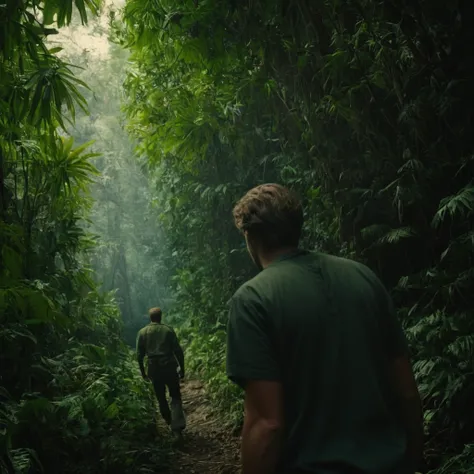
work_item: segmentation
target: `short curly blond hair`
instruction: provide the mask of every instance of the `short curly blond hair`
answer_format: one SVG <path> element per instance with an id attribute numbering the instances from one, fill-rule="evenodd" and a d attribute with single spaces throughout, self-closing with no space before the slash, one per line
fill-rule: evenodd
<path id="1" fill-rule="evenodd" d="M 258 186 L 247 192 L 234 207 L 233 212 L 234 221 L 237 228 L 243 232 L 248 232 L 249 236 L 256 239 L 269 249 L 298 245 L 303 224 L 303 211 L 301 202 L 295 193 L 280 185 L 271 183 Z"/>

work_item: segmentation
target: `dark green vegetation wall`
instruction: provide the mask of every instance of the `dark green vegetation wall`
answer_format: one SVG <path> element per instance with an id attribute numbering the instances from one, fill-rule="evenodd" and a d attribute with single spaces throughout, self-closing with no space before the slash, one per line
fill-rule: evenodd
<path id="1" fill-rule="evenodd" d="M 239 398 L 226 382 L 223 371 L 225 303 L 237 286 L 253 274 L 242 243 L 231 222 L 231 206 L 248 188 L 259 183 L 277 181 L 293 187 L 303 195 L 306 218 L 304 245 L 362 260 L 374 269 L 391 289 L 411 343 L 417 377 L 426 406 L 427 460 L 440 473 L 473 472 L 474 412 L 469 408 L 474 395 L 473 354 L 474 346 L 473 275 L 474 149 L 472 139 L 474 91 L 474 62 L 470 46 L 474 43 L 473 8 L 469 1 L 350 1 L 226 1 L 198 0 L 149 2 L 128 0 L 125 10 L 125 24 L 116 24 L 117 41 L 131 50 L 132 68 L 126 80 L 128 124 L 139 143 L 138 149 L 153 167 L 169 255 L 167 265 L 172 272 L 177 305 L 173 316 L 189 339 L 188 356 L 196 371 L 209 378 L 218 402 L 239 406 Z"/>
<path id="2" fill-rule="evenodd" d="M 76 143 L 66 134 L 77 109 L 87 109 L 83 96 L 84 84 L 74 76 L 72 67 L 57 57 L 60 49 L 47 47 L 45 37 L 55 34 L 52 16 L 57 15 L 57 26 L 68 24 L 73 10 L 72 2 L 31 1 L 19 2 L 7 0 L 0 8 L 0 365 L 0 473 L 136 473 L 155 472 L 164 459 L 166 443 L 157 439 L 153 415 L 153 396 L 138 374 L 128 349 L 121 340 L 121 320 L 118 308 L 109 294 L 99 293 L 87 263 L 93 243 L 83 231 L 83 222 L 92 204 L 87 188 L 97 172 L 91 162 L 90 144 Z M 75 0 L 75 15 L 86 21 L 86 8 L 96 14 L 99 6 L 92 0 Z M 36 19 L 43 17 L 44 25 Z"/>

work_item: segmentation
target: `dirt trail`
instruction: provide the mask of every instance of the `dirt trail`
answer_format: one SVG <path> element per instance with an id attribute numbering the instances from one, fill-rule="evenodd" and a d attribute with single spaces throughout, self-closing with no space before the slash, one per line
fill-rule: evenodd
<path id="1" fill-rule="evenodd" d="M 182 398 L 187 420 L 187 427 L 183 434 L 184 440 L 183 446 L 173 454 L 172 465 L 169 474 L 236 474 L 240 472 L 239 461 L 239 438 L 232 435 L 231 430 L 224 428 L 221 421 L 216 417 L 209 403 L 203 384 L 196 381 L 187 381 L 182 386 Z"/>

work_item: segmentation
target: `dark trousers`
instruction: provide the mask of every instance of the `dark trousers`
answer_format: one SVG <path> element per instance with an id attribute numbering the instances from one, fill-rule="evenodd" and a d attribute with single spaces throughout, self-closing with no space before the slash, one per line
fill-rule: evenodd
<path id="1" fill-rule="evenodd" d="M 160 413 L 167 424 L 171 425 L 171 413 L 166 395 L 166 388 L 168 388 L 169 394 L 173 402 L 180 402 L 181 400 L 180 382 L 178 374 L 174 368 L 173 369 L 159 370 L 149 370 L 149 376 L 152 382 L 159 406 Z"/>

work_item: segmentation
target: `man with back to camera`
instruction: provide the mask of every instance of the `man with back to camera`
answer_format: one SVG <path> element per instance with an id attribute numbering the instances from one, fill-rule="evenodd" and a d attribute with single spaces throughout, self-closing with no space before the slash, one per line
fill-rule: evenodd
<path id="1" fill-rule="evenodd" d="M 185 420 L 182 406 L 180 384 L 179 377 L 184 378 L 185 369 L 184 364 L 184 354 L 174 330 L 169 326 L 162 324 L 162 312 L 160 308 L 150 308 L 149 313 L 151 323 L 140 330 L 137 337 L 137 353 L 140 370 L 144 380 L 151 380 L 158 401 L 160 412 L 164 420 L 171 428 L 174 434 L 180 436 L 182 431 L 185 427 Z M 166 396 L 166 386 L 171 398 L 171 411 Z M 148 375 L 145 371 L 144 361 L 146 355 L 148 360 Z M 178 364 L 180 369 L 179 376 L 177 370 Z"/>
<path id="2" fill-rule="evenodd" d="M 245 390 L 245 412 L 241 451 L 242 474 L 310 474 L 413 474 L 421 461 L 423 445 L 423 427 L 421 401 L 413 374 L 405 338 L 386 290 L 374 273 L 365 266 L 354 261 L 320 253 L 311 253 L 298 248 L 303 221 L 302 206 L 297 197 L 287 189 L 277 184 L 265 184 L 252 189 L 238 202 L 233 211 L 235 224 L 244 234 L 250 256 L 262 272 L 240 287 L 231 299 L 228 325 L 227 370 L 229 378 Z"/>

